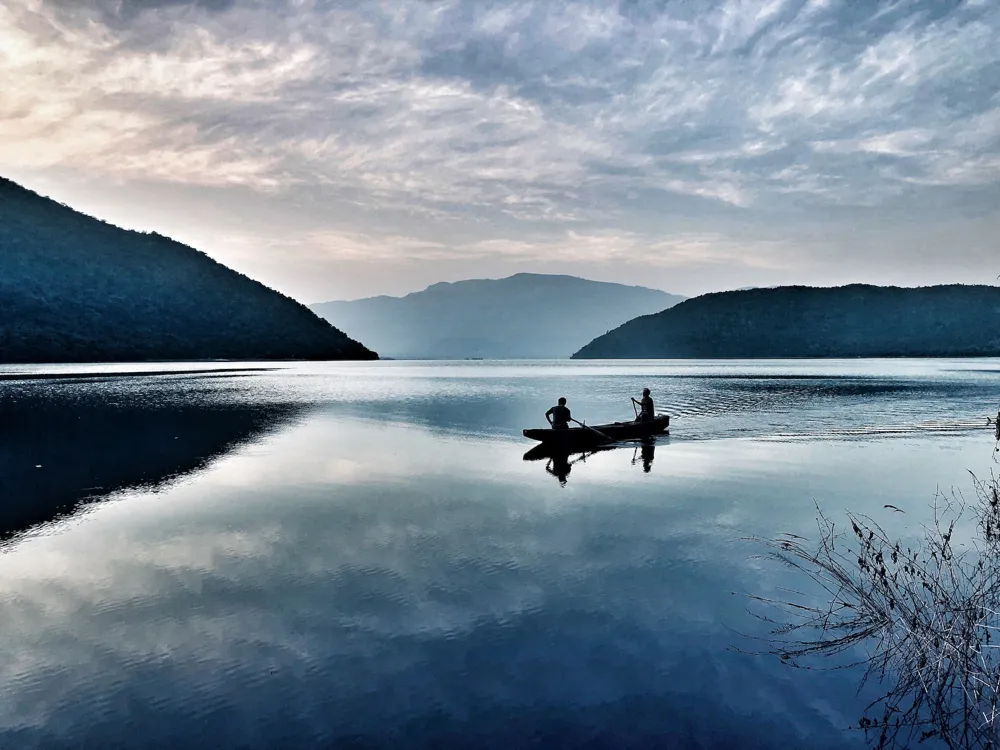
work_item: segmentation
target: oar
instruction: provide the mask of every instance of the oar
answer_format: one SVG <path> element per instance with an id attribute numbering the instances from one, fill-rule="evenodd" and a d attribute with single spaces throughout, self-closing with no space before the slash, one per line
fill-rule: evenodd
<path id="1" fill-rule="evenodd" d="M 601 437 L 605 440 L 609 442 L 614 442 L 616 441 L 605 434 L 596 429 L 585 424 L 575 419 L 571 418 L 571 420 L 579 425 L 584 428 L 592 431 Z"/>

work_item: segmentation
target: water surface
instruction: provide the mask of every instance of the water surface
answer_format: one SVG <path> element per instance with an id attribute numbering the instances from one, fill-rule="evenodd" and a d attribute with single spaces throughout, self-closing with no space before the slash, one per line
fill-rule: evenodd
<path id="1" fill-rule="evenodd" d="M 743 635 L 762 632 L 746 611 L 745 593 L 772 593 L 788 581 L 740 539 L 752 534 L 814 533 L 814 502 L 835 514 L 847 508 L 869 512 L 903 534 L 913 534 L 937 490 L 969 489 L 968 469 L 984 475 L 992 469 L 993 436 L 985 421 L 1000 401 L 1000 361 L 500 362 L 263 365 L 232 363 L 205 365 L 0 367 L 0 528 L 6 539 L 0 570 L 6 658 L 0 662 L 0 747 L 333 746 L 528 746 L 852 747 L 862 740 L 847 728 L 861 715 L 855 672 L 801 672 L 730 648 L 754 648 Z M 547 461 L 525 461 L 521 428 L 544 425 L 543 411 L 563 394 L 577 417 L 595 423 L 624 418 L 644 385 L 673 419 L 671 434 L 646 451 L 629 447 L 575 458 L 567 473 Z"/>

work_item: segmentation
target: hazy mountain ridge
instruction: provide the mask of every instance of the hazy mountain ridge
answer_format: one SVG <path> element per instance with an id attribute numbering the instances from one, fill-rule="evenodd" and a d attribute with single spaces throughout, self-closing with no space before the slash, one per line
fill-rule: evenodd
<path id="1" fill-rule="evenodd" d="M 903 357 L 1000 356 L 1000 287 L 979 285 L 949 285 L 913 288 L 887 287 L 856 284 L 829 288 L 794 286 L 714 293 L 693 298 L 657 314 L 639 317 L 592 341 L 574 354 L 574 358 L 668 358 Z"/>
<path id="2" fill-rule="evenodd" d="M 405 358 L 566 358 L 592 338 L 636 316 L 662 310 L 684 299 L 656 289 L 587 280 L 566 275 L 520 273 L 503 279 L 479 279 L 438 283 L 403 297 L 380 296 L 351 301 L 319 303 L 310 307 L 349 335 L 365 341 L 386 356 Z"/>
<path id="3" fill-rule="evenodd" d="M 201 252 L 163 236 L 120 229 L 42 196 L 0 177 L 0 362 L 47 362 L 210 359 L 373 359 L 376 355 L 325 322 L 301 304 L 217 262 Z"/>

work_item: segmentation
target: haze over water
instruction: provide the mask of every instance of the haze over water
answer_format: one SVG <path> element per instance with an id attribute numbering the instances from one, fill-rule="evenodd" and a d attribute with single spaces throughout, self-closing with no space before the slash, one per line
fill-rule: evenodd
<path id="1" fill-rule="evenodd" d="M 759 647 L 744 636 L 764 633 L 742 594 L 771 594 L 791 581 L 742 538 L 786 532 L 815 536 L 814 502 L 838 520 L 845 509 L 867 512 L 903 536 L 916 533 L 937 490 L 971 490 L 969 471 L 986 476 L 993 467 L 994 433 L 984 424 L 1000 400 L 1000 360 L 733 362 L 399 362 L 210 366 L 260 370 L 195 374 L 205 365 L 0 367 L 0 521 L 8 538 L 0 562 L 5 659 L 0 660 L 0 747 L 362 746 L 552 746 L 843 747 L 863 743 L 850 730 L 864 707 L 855 672 L 805 672 L 734 650 Z M 525 461 L 521 428 L 544 425 L 543 411 L 565 395 L 575 417 L 594 424 L 632 416 L 628 399 L 646 386 L 672 419 L 671 434 L 645 455 L 630 447 L 596 453 L 574 463 L 561 480 L 545 461 Z M 123 372 L 175 372 L 122 378 Z"/>

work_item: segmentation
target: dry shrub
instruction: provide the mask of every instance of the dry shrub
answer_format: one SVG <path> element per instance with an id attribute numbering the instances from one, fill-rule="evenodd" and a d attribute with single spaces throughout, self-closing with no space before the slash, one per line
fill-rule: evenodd
<path id="1" fill-rule="evenodd" d="M 769 624 L 767 652 L 798 668 L 863 666 L 862 684 L 879 684 L 878 698 L 865 707 L 858 726 L 876 747 L 906 747 L 933 738 L 949 747 L 992 748 L 998 746 L 1000 686 L 1000 490 L 996 474 L 984 482 L 973 476 L 975 500 L 938 495 L 932 506 L 933 520 L 923 527 L 922 539 L 908 545 L 891 538 L 879 523 L 866 515 L 847 513 L 848 527 L 841 529 L 817 507 L 818 545 L 792 533 L 752 540 L 768 549 L 764 555 L 811 579 L 824 593 L 818 597 L 789 591 L 786 599 L 750 597 L 765 607 L 752 613 Z"/>

